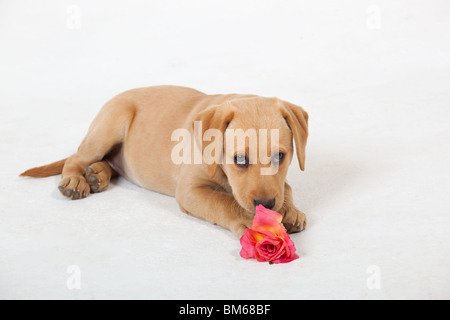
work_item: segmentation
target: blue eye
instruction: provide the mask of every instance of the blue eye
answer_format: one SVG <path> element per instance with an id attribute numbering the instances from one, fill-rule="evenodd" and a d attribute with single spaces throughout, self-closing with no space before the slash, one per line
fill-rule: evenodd
<path id="1" fill-rule="evenodd" d="M 277 165 L 281 163 L 284 159 L 285 158 L 285 154 L 283 153 L 278 153 L 274 155 L 273 159 L 273 163 Z"/>
<path id="2" fill-rule="evenodd" d="M 249 166 L 249 162 L 247 156 L 243 154 L 239 155 L 235 155 L 234 160 L 235 164 L 240 167 L 243 168 L 247 168 Z"/>

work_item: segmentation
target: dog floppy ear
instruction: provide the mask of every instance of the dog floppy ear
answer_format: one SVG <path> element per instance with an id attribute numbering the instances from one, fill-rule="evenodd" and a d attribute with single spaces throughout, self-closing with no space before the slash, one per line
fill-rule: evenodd
<path id="1" fill-rule="evenodd" d="M 223 143 L 224 133 L 228 125 L 234 117 L 235 109 L 230 103 L 225 103 L 223 104 L 209 107 L 205 110 L 197 115 L 194 121 L 193 125 L 195 137 L 194 136 L 195 142 L 202 152 L 202 161 L 205 161 L 208 165 L 208 172 L 211 179 L 216 174 L 218 165 L 222 163 L 223 151 Z M 213 159 L 206 159 L 204 152 L 207 147 L 210 151 L 214 149 L 214 154 Z M 196 124 L 197 124 L 201 123 L 201 130 L 195 130 Z M 209 130 L 206 135 L 204 133 Z M 207 140 L 213 140 L 210 142 Z"/>
<path id="2" fill-rule="evenodd" d="M 287 122 L 292 132 L 295 143 L 298 160 L 301 170 L 304 171 L 305 169 L 305 157 L 306 147 L 308 135 L 308 121 L 309 117 L 307 112 L 302 108 L 293 104 L 287 102 L 283 102 L 282 105 L 281 112 L 283 116 Z"/>

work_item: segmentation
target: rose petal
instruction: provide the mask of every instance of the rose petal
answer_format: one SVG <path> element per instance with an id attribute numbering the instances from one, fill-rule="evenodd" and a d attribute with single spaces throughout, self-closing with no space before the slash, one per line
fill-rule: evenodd
<path id="1" fill-rule="evenodd" d="M 270 262 L 278 259 L 285 254 L 285 243 L 283 239 L 273 234 L 271 236 L 267 236 L 256 244 L 255 248 L 256 248 L 257 260 L 260 261 L 266 261 Z"/>
<path id="2" fill-rule="evenodd" d="M 299 258 L 295 251 L 296 250 L 294 242 L 290 238 L 282 223 L 282 215 L 276 212 L 259 205 L 256 209 L 253 223 L 251 229 L 246 229 L 240 240 L 242 248 L 240 254 L 243 258 L 248 259 L 253 258 L 260 262 L 281 263 L 286 263 Z"/>
<path id="3" fill-rule="evenodd" d="M 281 214 L 272 210 L 268 209 L 261 205 L 258 205 L 256 208 L 254 220 L 251 229 L 258 231 L 269 231 L 277 235 L 281 235 L 287 232 L 284 227 L 281 222 L 283 217 Z"/>
<path id="4" fill-rule="evenodd" d="M 271 261 L 274 263 L 287 263 L 299 258 L 299 257 L 295 252 L 296 250 L 294 242 L 291 240 L 288 234 L 286 234 L 284 239 L 285 241 L 285 250 L 283 255 L 281 255 L 278 259 Z"/>
<path id="5" fill-rule="evenodd" d="M 256 253 L 256 249 L 255 247 L 257 242 L 264 238 L 266 235 L 260 233 L 251 229 L 246 228 L 248 229 L 245 229 L 244 234 L 241 238 L 240 241 L 242 248 L 240 254 L 244 259 L 256 258 L 257 254 Z"/>

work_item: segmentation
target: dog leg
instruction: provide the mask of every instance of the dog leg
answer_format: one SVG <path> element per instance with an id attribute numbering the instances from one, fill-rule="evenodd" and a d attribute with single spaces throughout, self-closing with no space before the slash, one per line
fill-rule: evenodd
<path id="1" fill-rule="evenodd" d="M 204 186 L 184 188 L 177 188 L 176 198 L 181 210 L 186 213 L 200 219 L 205 220 L 214 224 L 219 225 L 233 232 L 239 238 L 244 234 L 244 230 L 250 227 L 253 221 L 253 216 L 242 208 L 236 201 L 232 194 L 216 191 L 212 187 Z"/>
<path id="2" fill-rule="evenodd" d="M 85 178 L 90 186 L 90 190 L 92 193 L 96 193 L 104 191 L 108 188 L 111 178 L 118 176 L 118 173 L 109 165 L 107 161 L 100 161 L 94 163 L 89 166 L 85 174 Z"/>
<path id="3" fill-rule="evenodd" d="M 135 110 L 133 106 L 128 106 L 122 101 L 115 101 L 114 99 L 106 104 L 94 120 L 89 129 L 88 133 L 75 154 L 68 158 L 63 168 L 61 181 L 58 188 L 63 195 L 73 200 L 84 198 L 90 194 L 91 188 L 90 184 L 85 180 L 85 174 L 89 166 L 94 163 L 100 161 L 112 150 L 114 146 L 122 142 L 132 121 L 134 118 Z"/>
<path id="4" fill-rule="evenodd" d="M 293 200 L 292 190 L 288 183 L 285 183 L 285 188 L 284 203 L 282 208 L 280 212 L 284 217 L 282 221 L 288 233 L 294 233 L 302 231 L 306 228 L 307 223 L 307 219 L 306 215 L 295 207 Z"/>

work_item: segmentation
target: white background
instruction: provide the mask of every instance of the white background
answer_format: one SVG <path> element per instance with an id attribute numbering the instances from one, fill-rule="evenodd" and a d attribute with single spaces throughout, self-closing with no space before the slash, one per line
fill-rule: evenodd
<path id="1" fill-rule="evenodd" d="M 445 0 L 423 1 L 246 1 L 0 1 L 0 298 L 45 298 L 260 299 L 296 299 L 329 298 L 384 299 L 450 299 L 450 168 L 450 104 L 450 3 Z M 108 191 L 76 202 L 64 199 L 56 189 L 60 177 L 26 179 L 17 177 L 25 169 L 62 159 L 75 152 L 93 118 L 106 100 L 129 88 L 162 84 L 186 85 L 208 93 L 248 93 L 277 97 L 301 105 L 310 113 L 310 137 L 307 150 L 307 170 L 302 173 L 294 162 L 288 175 L 297 206 L 310 217 L 307 231 L 292 236 L 301 259 L 284 265 L 272 265 L 239 258 L 240 242 L 228 231 L 182 214 L 174 199 L 135 186 L 120 178 Z M 69 266 L 81 271 L 80 290 L 68 290 Z M 378 290 L 366 284 L 375 278 L 380 280 Z M 373 265 L 379 274 L 367 273 Z"/>

